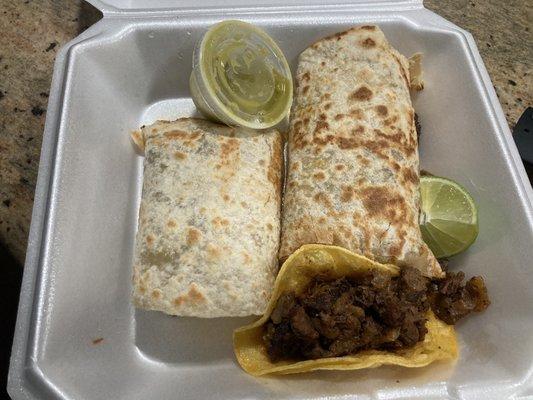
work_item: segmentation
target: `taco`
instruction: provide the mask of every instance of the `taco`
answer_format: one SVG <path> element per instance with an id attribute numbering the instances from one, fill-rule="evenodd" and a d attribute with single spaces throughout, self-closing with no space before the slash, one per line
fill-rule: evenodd
<path id="1" fill-rule="evenodd" d="M 237 360 L 245 371 L 256 376 L 268 374 L 290 374 L 321 369 L 350 370 L 377 367 L 386 364 L 410 367 L 422 367 L 438 360 L 454 360 L 458 354 L 456 337 L 454 327 L 436 318 L 430 308 L 426 290 L 429 280 L 413 268 L 402 268 L 389 264 L 382 264 L 339 247 L 328 245 L 304 245 L 289 257 L 283 265 L 275 283 L 273 293 L 264 316 L 256 322 L 238 329 L 234 333 L 234 349 Z M 380 308 L 375 305 L 394 301 L 393 296 L 398 297 L 403 303 Z M 369 304 L 368 294 L 360 289 L 367 287 L 374 295 Z M 332 318 L 341 323 L 327 325 Z M 390 315 L 381 315 L 382 311 Z"/>

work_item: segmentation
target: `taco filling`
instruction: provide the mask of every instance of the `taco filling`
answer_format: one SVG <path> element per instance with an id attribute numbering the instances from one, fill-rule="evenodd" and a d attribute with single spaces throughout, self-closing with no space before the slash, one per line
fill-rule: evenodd
<path id="1" fill-rule="evenodd" d="M 464 284 L 464 273 L 449 273 L 445 279 L 432 281 L 422 275 L 417 269 L 405 267 L 395 276 L 380 270 L 368 270 L 364 275 L 331 279 L 324 275 L 317 275 L 300 294 L 285 292 L 279 298 L 264 328 L 264 340 L 269 358 L 273 362 L 280 360 L 302 360 L 352 355 L 364 350 L 376 350 L 393 351 L 410 348 L 424 340 L 427 332 L 426 324 L 430 307 L 438 318 L 449 324 L 453 324 L 473 311 L 480 312 L 490 304 L 482 277 L 475 277 Z"/>

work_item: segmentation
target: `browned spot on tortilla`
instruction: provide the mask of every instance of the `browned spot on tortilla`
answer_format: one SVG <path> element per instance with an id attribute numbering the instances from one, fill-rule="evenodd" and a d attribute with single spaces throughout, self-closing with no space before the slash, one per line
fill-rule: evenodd
<path id="1" fill-rule="evenodd" d="M 362 86 L 353 92 L 349 95 L 349 100 L 354 101 L 367 101 L 371 99 L 373 95 L 373 93 L 369 88 L 365 86 Z"/>
<path id="2" fill-rule="evenodd" d="M 179 130 L 172 130 L 174 131 L 165 132 L 164 135 L 166 138 L 171 139 L 188 139 L 190 138 L 190 134 L 188 132 Z"/>
<path id="3" fill-rule="evenodd" d="M 211 221 L 213 225 L 226 226 L 230 225 L 229 224 L 229 220 L 221 218 L 221 217 L 218 216 L 214 218 Z"/>
<path id="4" fill-rule="evenodd" d="M 154 299 L 159 299 L 161 296 L 161 292 L 158 290 L 153 290 L 151 294 L 151 297 Z"/>
<path id="5" fill-rule="evenodd" d="M 367 158 L 362 158 L 360 161 L 360 162 L 363 166 L 367 166 L 371 163 L 370 162 Z"/>
<path id="6" fill-rule="evenodd" d="M 404 215 L 406 207 L 405 200 L 400 196 L 396 194 L 389 189 L 383 187 L 376 186 L 372 187 L 367 187 L 360 190 L 361 198 L 364 205 L 370 217 L 374 217 L 380 215 L 387 219 L 392 220 L 396 215 L 391 215 L 391 210 L 395 210 L 395 214 Z"/>
<path id="7" fill-rule="evenodd" d="M 243 208 L 247 208 L 247 203 L 243 201 L 241 201 L 241 205 Z"/>
<path id="8" fill-rule="evenodd" d="M 322 68 L 323 67 L 326 65 L 325 61 L 322 61 L 321 64 Z"/>
<path id="9" fill-rule="evenodd" d="M 262 160 L 258 160 L 260 161 L 258 162 L 260 166 L 264 166 L 265 164 L 265 160 L 264 159 L 260 159 Z"/>
<path id="10" fill-rule="evenodd" d="M 392 165 L 391 163 L 393 169 L 397 172 L 401 169 L 400 165 L 396 162 L 394 161 L 392 161 Z"/>
<path id="11" fill-rule="evenodd" d="M 352 31 L 352 29 L 349 29 L 349 30 L 341 32 L 336 33 L 326 37 L 313 45 L 313 46 L 310 47 L 317 48 L 318 48 L 318 45 L 320 43 L 324 41 L 329 41 L 334 40 L 338 41 L 339 40 L 344 36 L 348 34 L 348 33 Z M 316 45 L 317 47 L 313 47 Z"/>
<path id="12" fill-rule="evenodd" d="M 325 174 L 321 171 L 318 172 L 313 175 L 313 177 L 317 180 L 324 180 L 326 178 Z"/>
<path id="13" fill-rule="evenodd" d="M 393 124 L 394 123 L 398 121 L 398 115 L 394 115 L 384 120 L 384 124 L 388 126 Z"/>
<path id="14" fill-rule="evenodd" d="M 324 130 L 329 129 L 329 125 L 327 122 L 321 121 L 317 121 L 314 132 L 316 133 L 322 131 L 320 130 Z"/>
<path id="15" fill-rule="evenodd" d="M 352 134 L 356 135 L 364 133 L 365 129 L 364 126 L 363 126 L 360 125 L 355 128 L 351 130 Z"/>
<path id="16" fill-rule="evenodd" d="M 239 142 L 237 139 L 233 138 L 229 138 L 222 143 L 221 148 L 221 158 L 226 159 L 227 159 L 233 156 L 232 153 L 238 152 L 239 148 Z"/>
<path id="17" fill-rule="evenodd" d="M 383 117 L 387 116 L 388 112 L 388 110 L 386 106 L 384 105 L 378 105 L 377 107 L 376 105 L 376 110 L 377 114 Z"/>
<path id="18" fill-rule="evenodd" d="M 325 100 L 329 100 L 331 99 L 331 95 L 330 93 L 326 93 L 323 95 L 323 99 Z"/>
<path id="19" fill-rule="evenodd" d="M 295 171 L 299 169 L 300 167 L 300 162 L 298 161 L 294 161 L 296 162 L 293 162 L 290 168 L 291 171 Z"/>
<path id="20" fill-rule="evenodd" d="M 344 202 L 348 202 L 352 199 L 353 195 L 353 190 L 351 187 L 347 186 L 342 186 L 342 190 L 340 198 L 342 199 L 340 200 Z"/>
<path id="21" fill-rule="evenodd" d="M 358 185 L 362 185 L 366 180 L 366 178 L 362 177 L 358 179 L 357 182 Z"/>
<path id="22" fill-rule="evenodd" d="M 322 217 L 319 218 L 318 222 L 323 224 L 324 223 L 326 222 L 326 218 L 322 216 Z"/>
<path id="23" fill-rule="evenodd" d="M 186 243 L 190 246 L 199 242 L 201 236 L 201 232 L 195 228 L 188 228 L 187 232 Z"/>
<path id="24" fill-rule="evenodd" d="M 185 301 L 185 297 L 183 296 L 178 296 L 173 300 L 173 304 L 177 307 L 180 307 Z"/>
<path id="25" fill-rule="evenodd" d="M 224 201 L 229 202 L 230 200 L 230 196 L 227 194 L 223 194 L 223 196 L 222 196 Z"/>
<path id="26" fill-rule="evenodd" d="M 366 48 L 370 48 L 375 47 L 376 44 L 374 40 L 369 37 L 370 38 L 366 38 L 363 42 L 362 40 L 362 46 Z"/>
<path id="27" fill-rule="evenodd" d="M 98 337 L 100 338 L 97 338 L 93 340 L 92 339 L 92 343 L 93 345 L 97 345 L 103 342 L 104 340 L 104 338 L 102 337 Z"/>
<path id="28" fill-rule="evenodd" d="M 380 130 L 378 129 L 374 129 L 374 132 L 377 136 L 397 144 L 399 145 L 403 144 L 405 137 L 404 133 L 402 131 L 398 130 L 396 133 L 388 135 L 384 133 Z"/>
<path id="29" fill-rule="evenodd" d="M 266 225 L 268 230 L 271 231 L 273 230 L 273 225 L 271 223 L 267 223 L 267 225 Z"/>
<path id="30" fill-rule="evenodd" d="M 414 184 L 418 184 L 419 182 L 419 177 L 415 170 L 412 168 L 403 168 L 402 170 L 402 174 L 404 182 L 410 182 Z"/>
<path id="31" fill-rule="evenodd" d="M 351 116 L 352 116 L 357 119 L 363 119 L 364 115 L 362 111 L 363 110 L 357 109 L 351 109 L 349 112 Z"/>
<path id="32" fill-rule="evenodd" d="M 339 114 L 335 115 L 334 119 L 337 120 L 337 121 L 342 119 L 342 117 L 343 119 L 345 115 L 343 114 Z"/>
<path id="33" fill-rule="evenodd" d="M 308 141 L 302 138 L 299 139 L 294 137 L 291 143 L 293 145 L 293 149 L 301 149 L 310 143 Z"/>
<path id="34" fill-rule="evenodd" d="M 214 261 L 215 261 L 220 258 L 221 254 L 221 249 L 216 246 L 210 243 L 206 246 L 207 255 L 209 260 Z"/>
<path id="35" fill-rule="evenodd" d="M 310 121 L 311 120 L 307 117 L 303 119 L 303 123 L 306 127 L 309 123 Z"/>
<path id="36" fill-rule="evenodd" d="M 329 102 L 325 104 L 324 107 L 325 110 L 329 110 L 331 108 L 332 104 L 333 103 Z"/>
<path id="37" fill-rule="evenodd" d="M 322 120 L 326 120 L 327 118 L 327 116 L 323 113 L 322 112 L 319 116 L 319 119 Z"/>
<path id="38" fill-rule="evenodd" d="M 385 140 L 380 139 L 382 140 L 369 140 L 363 141 L 362 140 L 361 145 L 369 149 L 369 150 L 377 155 L 380 155 L 382 151 L 387 149 L 390 148 L 390 147 L 389 143 Z"/>
<path id="39" fill-rule="evenodd" d="M 167 222 L 167 226 L 170 228 L 173 228 L 177 226 L 177 224 L 175 220 L 171 219 L 170 218 Z"/>
<path id="40" fill-rule="evenodd" d="M 309 90 L 309 86 L 307 85 L 303 87 L 302 91 L 303 95 L 306 95 Z"/>
<path id="41" fill-rule="evenodd" d="M 357 141 L 353 138 L 338 137 L 338 144 L 339 148 L 344 149 L 351 149 L 359 147 L 359 145 Z"/>
<path id="42" fill-rule="evenodd" d="M 154 241 L 154 237 L 152 235 L 148 234 L 146 237 L 146 242 L 148 246 L 151 246 L 152 245 Z"/>
<path id="43" fill-rule="evenodd" d="M 313 139 L 313 143 L 317 145 L 317 147 L 322 147 L 329 143 L 333 143 L 335 140 L 335 136 L 333 135 L 326 135 L 325 137 L 315 136 Z"/>
<path id="44" fill-rule="evenodd" d="M 310 80 L 310 76 L 309 72 L 305 72 L 302 76 L 302 80 L 305 81 L 306 81 Z"/>
<path id="45" fill-rule="evenodd" d="M 201 207 L 199 211 L 201 214 L 202 214 L 206 212 L 206 208 L 205 207 Z"/>
<path id="46" fill-rule="evenodd" d="M 193 283 L 192 282 L 190 286 L 189 287 L 188 295 L 192 303 L 198 303 L 205 302 L 206 300 L 203 294 L 198 290 L 197 286 Z"/>
<path id="47" fill-rule="evenodd" d="M 366 25 L 362 26 L 361 25 L 360 29 L 365 30 L 374 31 L 376 30 L 376 26 Z"/>
<path id="48" fill-rule="evenodd" d="M 319 203 L 323 204 L 327 209 L 331 209 L 334 207 L 333 206 L 327 194 L 323 192 L 318 192 L 313 197 L 316 202 Z"/>
<path id="49" fill-rule="evenodd" d="M 335 167 L 336 170 L 340 171 L 344 169 L 345 167 L 345 166 L 341 164 L 337 164 Z"/>
<path id="50" fill-rule="evenodd" d="M 244 259 L 244 263 L 247 264 L 249 264 L 252 260 L 251 256 L 246 252 L 244 250 L 242 253 Z"/>
<path id="51" fill-rule="evenodd" d="M 187 158 L 187 154 L 180 151 L 178 151 L 174 153 L 174 157 L 179 160 L 185 160 L 183 159 Z"/>

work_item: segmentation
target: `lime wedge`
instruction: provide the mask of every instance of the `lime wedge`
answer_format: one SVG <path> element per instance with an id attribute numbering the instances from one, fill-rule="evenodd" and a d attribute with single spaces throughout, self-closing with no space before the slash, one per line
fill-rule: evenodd
<path id="1" fill-rule="evenodd" d="M 419 223 L 423 238 L 434 254 L 438 258 L 450 257 L 467 249 L 475 240 L 478 234 L 477 208 L 470 194 L 459 184 L 449 179 L 433 176 L 422 176 L 420 180 L 421 198 L 421 209 Z"/>

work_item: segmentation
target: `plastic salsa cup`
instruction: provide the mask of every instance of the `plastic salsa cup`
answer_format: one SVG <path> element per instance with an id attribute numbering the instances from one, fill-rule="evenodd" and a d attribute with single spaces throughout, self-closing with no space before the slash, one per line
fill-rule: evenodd
<path id="1" fill-rule="evenodd" d="M 246 127 L 256 129 L 265 129 L 277 125 L 289 112 L 292 101 L 293 88 L 292 77 L 287 61 L 281 50 L 270 36 L 258 27 L 241 21 L 230 20 L 221 22 L 211 27 L 195 48 L 193 58 L 193 70 L 190 77 L 190 88 L 195 105 L 206 117 L 229 125 Z"/>

